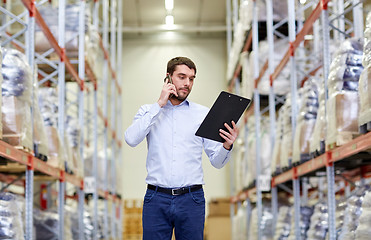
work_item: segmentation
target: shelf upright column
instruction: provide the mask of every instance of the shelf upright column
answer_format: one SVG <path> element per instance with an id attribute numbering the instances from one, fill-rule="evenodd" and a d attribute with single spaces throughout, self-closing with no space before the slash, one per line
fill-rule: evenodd
<path id="1" fill-rule="evenodd" d="M 33 158 L 30 154 L 28 159 L 29 165 L 27 166 L 25 180 L 25 240 L 32 240 L 33 232 L 33 197 L 34 169 Z M 28 62 L 32 70 L 33 76 L 34 76 L 36 70 L 34 66 L 34 49 L 35 43 L 34 45 L 35 23 L 35 8 L 32 8 L 29 12 L 27 19 L 27 23 L 28 29 L 25 36 L 26 42 L 26 47 L 25 49 Z M 32 0 L 31 3 L 34 7 L 36 1 Z M 34 97 L 32 96 L 32 104 L 38 104 L 34 102 Z M 32 130 L 33 128 L 33 120 L 32 118 Z M 34 95 L 33 89 L 31 94 Z M 37 80 L 33 78 L 33 82 Z M 6 4 L 5 0 L 3 4 Z M 5 20 L 5 13 L 4 18 Z"/>
<path id="2" fill-rule="evenodd" d="M 353 0 L 353 7 L 354 5 L 353 12 L 353 21 L 354 33 L 355 37 L 359 38 L 363 38 L 364 31 L 364 27 L 363 20 L 364 20 L 363 15 L 363 1 L 357 0 Z"/>
<path id="3" fill-rule="evenodd" d="M 80 89 L 79 94 L 79 102 L 78 111 L 79 125 L 81 130 L 80 137 L 80 149 L 79 149 L 82 162 L 82 169 L 84 169 L 84 127 L 85 123 L 84 114 L 84 91 L 85 69 L 85 16 L 86 0 L 80 0 L 79 19 L 79 47 L 78 62 L 79 60 L 78 67 L 78 74 L 81 81 Z M 83 187 L 83 181 L 78 191 L 78 213 L 79 235 L 80 240 L 84 239 L 84 205 L 85 195 Z"/>
<path id="4" fill-rule="evenodd" d="M 252 42 L 254 54 L 254 77 L 255 81 L 254 98 L 254 110 L 255 120 L 256 142 L 256 190 L 257 198 L 256 205 L 257 203 L 258 224 L 257 229 L 258 227 L 258 240 L 262 240 L 262 232 L 260 227 L 262 220 L 262 194 L 260 184 L 261 165 L 260 158 L 260 148 L 261 150 L 260 141 L 261 141 L 260 136 L 260 98 L 257 86 L 257 80 L 256 80 L 259 76 L 259 59 L 258 48 L 259 42 L 258 44 L 259 39 L 258 23 L 258 9 L 256 1 L 254 1 L 253 6 L 253 24 L 252 28 L 253 34 L 253 38 Z"/>
<path id="5" fill-rule="evenodd" d="M 65 10 L 66 4 L 65 0 L 59 0 L 58 23 L 58 43 L 62 51 L 61 56 L 60 62 L 58 68 L 58 98 L 59 102 L 58 107 L 58 126 L 59 134 L 62 140 L 64 139 L 65 113 L 65 59 L 66 55 L 65 50 Z M 58 211 L 59 217 L 59 233 L 58 237 L 62 240 L 64 239 L 64 211 L 65 183 L 64 179 L 60 177 L 59 184 L 59 191 L 58 195 L 59 199 Z M 65 174 L 62 170 L 60 174 Z"/>
<path id="6" fill-rule="evenodd" d="M 98 102 L 98 98 L 97 94 L 98 88 L 97 82 L 94 83 L 94 88 L 93 99 L 94 97 L 93 106 L 93 139 L 94 139 L 93 143 L 94 147 L 93 160 L 93 176 L 95 180 L 94 182 L 93 203 L 93 236 L 94 240 L 98 239 L 97 238 L 98 232 L 98 181 L 97 183 L 98 177 L 97 161 L 98 157 Z M 96 30 L 99 31 L 99 6 L 100 2 L 98 0 L 94 0 L 93 15 L 93 24 Z"/>
<path id="7" fill-rule="evenodd" d="M 116 97 L 117 97 L 116 93 L 119 89 L 115 88 L 116 75 L 112 73 L 111 88 L 111 94 L 110 98 L 111 106 L 111 123 L 113 134 L 111 141 L 111 170 L 110 168 L 112 182 L 111 183 L 111 192 L 114 197 L 116 194 L 116 174 L 115 170 L 116 144 L 116 130 L 115 126 L 116 116 Z M 117 38 L 116 33 L 116 27 L 117 21 L 116 16 L 117 0 L 111 0 L 111 20 L 110 18 L 111 24 L 111 33 L 110 38 L 111 36 L 111 43 L 110 41 L 111 46 L 110 53 L 112 68 L 115 73 L 116 69 L 116 42 Z M 115 215 L 116 205 L 115 201 L 112 201 L 111 210 L 111 222 L 110 220 L 111 228 L 111 234 L 112 238 L 116 239 L 115 220 Z"/>
<path id="8" fill-rule="evenodd" d="M 326 156 L 326 167 L 327 183 L 328 187 L 327 192 L 328 210 L 329 232 L 329 240 L 336 240 L 336 229 L 335 220 L 336 218 L 335 213 L 336 209 L 335 194 L 335 184 L 334 163 L 330 162 L 332 153 L 327 151 Z M 330 55 L 328 45 L 329 47 L 329 40 L 330 36 L 329 31 L 328 4 L 327 6 L 326 0 L 322 0 L 322 7 L 321 18 L 322 22 L 323 46 L 323 73 L 325 93 L 325 98 L 326 104 L 328 99 L 328 79 L 330 64 Z M 325 113 L 327 110 L 325 106 Z"/>
<path id="9" fill-rule="evenodd" d="M 122 65 L 121 67 L 122 59 L 122 35 L 123 13 L 123 1 L 119 0 L 118 1 L 118 21 L 117 44 L 117 60 L 116 64 L 117 74 L 117 79 L 119 82 L 119 86 L 122 78 Z M 115 129 L 117 129 L 118 136 L 118 140 L 122 138 L 122 123 L 121 125 L 122 119 L 122 109 L 117 109 L 117 120 Z M 122 208 L 121 204 L 118 205 L 119 208 L 118 212 L 119 216 L 117 229 L 119 230 L 118 233 L 118 239 L 122 239 Z M 122 151 L 121 144 L 120 144 L 117 149 L 118 154 L 117 155 L 117 156 L 120 166 L 122 166 Z M 118 108 L 123 105 L 122 104 L 122 93 L 118 95 L 116 108 Z"/>
<path id="10" fill-rule="evenodd" d="M 273 151 L 275 140 L 276 123 L 275 102 L 275 95 L 273 85 L 273 79 L 272 75 L 274 72 L 274 44 L 273 21 L 273 5 L 272 0 L 266 0 L 267 18 L 267 37 L 269 49 L 268 66 L 268 72 L 270 81 L 269 96 L 269 111 L 270 125 L 270 129 L 271 155 Z M 274 234 L 276 225 L 278 210 L 277 190 L 276 186 L 272 186 L 271 193 L 272 195 L 271 202 L 273 218 L 272 231 Z"/>
<path id="11" fill-rule="evenodd" d="M 295 49 L 293 44 L 296 38 L 295 9 L 295 0 L 288 0 L 288 15 L 289 37 L 290 49 L 291 53 L 290 58 L 290 65 L 291 97 L 291 114 L 292 136 L 292 142 L 294 139 L 296 127 L 297 105 L 297 87 L 298 89 L 296 66 Z M 294 206 L 295 231 L 295 239 L 300 239 L 300 180 L 296 175 L 293 180 Z"/>
<path id="12" fill-rule="evenodd" d="M 226 33 L 227 41 L 227 53 L 228 61 L 229 61 L 232 43 L 232 24 L 231 17 L 232 19 L 231 6 L 231 0 L 226 0 L 226 8 L 227 14 L 226 18 L 227 34 Z"/>
<path id="13" fill-rule="evenodd" d="M 104 142 L 103 141 L 104 161 L 104 168 L 105 172 L 104 179 L 103 191 L 107 194 L 108 188 L 108 177 L 109 173 L 108 168 L 108 81 L 109 83 L 108 74 L 108 57 L 106 52 L 105 57 L 103 68 L 103 113 L 105 124 L 103 136 Z M 102 21 L 103 29 L 103 44 L 105 51 L 109 51 L 108 47 L 109 27 L 109 0 L 103 0 L 103 23 Z M 108 200 L 104 198 L 104 225 L 103 229 L 104 237 L 108 239 Z"/>

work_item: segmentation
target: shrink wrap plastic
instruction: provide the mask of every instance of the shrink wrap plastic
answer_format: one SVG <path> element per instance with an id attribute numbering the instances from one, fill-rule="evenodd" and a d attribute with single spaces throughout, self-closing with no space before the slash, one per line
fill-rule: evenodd
<path id="1" fill-rule="evenodd" d="M 3 140 L 14 146 L 22 146 L 32 150 L 32 140 L 31 109 L 32 71 L 27 62 L 25 55 L 18 51 L 13 49 L 3 49 L 2 70 L 2 74 L 3 80 L 2 85 L 2 120 Z"/>
<path id="2" fill-rule="evenodd" d="M 369 188 L 367 185 L 366 187 L 362 187 L 356 190 L 354 194 L 347 199 L 347 206 L 344 213 L 344 220 L 343 225 L 339 234 L 338 240 L 342 240 L 355 239 L 356 234 L 356 230 L 360 223 L 360 217 L 362 213 L 362 205 L 364 198 L 365 194 L 369 192 Z"/>
<path id="3" fill-rule="evenodd" d="M 65 45 L 66 53 L 68 57 L 74 57 L 78 55 L 78 46 L 79 16 L 79 12 L 80 8 L 79 4 L 66 4 L 65 15 L 66 20 L 65 29 Z M 39 8 L 39 11 L 49 28 L 55 39 L 58 39 L 58 14 L 58 8 L 53 6 L 49 4 Z M 35 52 L 44 52 L 52 48 L 48 40 L 45 36 L 40 27 L 36 24 L 35 35 Z M 85 12 L 85 31 L 89 31 L 90 14 L 87 9 Z"/>
<path id="4" fill-rule="evenodd" d="M 364 196 L 362 206 L 362 212 L 359 219 L 359 225 L 356 230 L 355 235 L 355 239 L 360 240 L 365 240 L 370 238 L 371 234 L 371 230 L 370 226 L 371 222 L 371 193 L 369 190 Z"/>
<path id="5" fill-rule="evenodd" d="M 70 151 L 69 166 L 70 170 L 72 170 L 72 172 L 78 176 L 82 177 L 83 175 L 82 162 L 80 152 L 80 135 L 81 133 L 79 127 L 80 126 L 77 119 L 70 116 L 67 116 L 66 125 L 66 145 Z"/>
<path id="6" fill-rule="evenodd" d="M 8 239 L 19 240 L 24 239 L 24 231 L 22 213 L 23 210 L 20 207 L 18 197 L 12 194 L 3 192 L 4 193 L 0 193 L 0 239 Z"/>
<path id="7" fill-rule="evenodd" d="M 364 50 L 363 59 L 363 63 L 364 69 L 360 77 L 359 82 L 359 93 L 360 105 L 359 114 L 358 125 L 361 126 L 370 122 L 371 122 L 371 12 L 367 16 L 366 25 L 364 35 L 364 41 L 363 52 Z"/>
<path id="8" fill-rule="evenodd" d="M 262 240 L 271 240 L 273 237 L 272 227 L 273 221 L 273 217 L 271 209 L 269 204 L 263 202 L 262 217 L 261 223 L 260 226 L 258 225 L 257 212 L 257 208 L 254 208 L 251 213 L 251 220 L 248 239 L 251 240 L 257 240 L 258 238 L 258 228 L 255 226 L 259 226 L 262 233 Z"/>
<path id="9" fill-rule="evenodd" d="M 233 216 L 232 223 L 232 240 L 242 240 L 246 239 L 247 233 L 247 225 L 246 207 L 243 205 L 241 205 L 241 206 L 238 210 L 236 215 Z"/>
<path id="10" fill-rule="evenodd" d="M 325 94 L 323 85 L 322 83 L 319 89 L 319 106 L 313 132 L 312 137 L 310 141 L 310 151 L 312 155 L 317 156 L 323 154 L 325 151 L 325 146 L 326 130 L 327 124 L 326 124 L 325 103 Z"/>
<path id="11" fill-rule="evenodd" d="M 310 223 L 310 227 L 307 233 L 308 239 L 315 240 L 325 240 L 326 238 L 327 233 L 328 229 L 328 213 L 327 202 L 319 202 L 319 203 L 315 205 L 313 215 L 311 216 Z"/>
<path id="12" fill-rule="evenodd" d="M 363 47 L 364 53 L 362 61 L 364 67 L 367 67 L 371 65 L 371 12 L 367 15 L 365 28 L 364 35 L 364 45 Z"/>
<path id="13" fill-rule="evenodd" d="M 362 64 L 362 42 L 358 39 L 351 39 L 345 41 L 341 46 L 339 50 L 335 55 L 330 67 L 330 71 L 328 79 L 328 86 L 329 98 L 327 102 L 327 122 L 332 124 L 328 124 L 326 136 L 326 145 L 336 143 L 336 145 L 342 145 L 352 140 L 354 134 L 358 134 L 358 110 L 359 106 L 358 93 L 358 81 L 363 69 Z"/>
<path id="14" fill-rule="evenodd" d="M 313 207 L 305 206 L 301 206 L 300 209 L 300 239 L 307 239 L 307 233 L 310 227 L 311 215 L 312 217 L 314 209 Z M 296 240 L 295 231 L 295 219 L 293 216 L 291 219 L 291 229 L 289 237 L 286 239 L 291 240 Z M 294 211 L 293 207 L 291 210 L 292 211 Z M 294 213 L 292 212 L 292 217 Z"/>
<path id="15" fill-rule="evenodd" d="M 97 79 L 101 79 L 103 78 L 103 74 L 102 69 L 104 58 L 104 53 L 101 47 L 100 46 L 100 36 L 98 30 L 93 26 L 92 25 L 89 29 L 89 37 L 88 41 L 85 41 L 86 53 L 86 58 L 89 65 L 94 74 Z"/>
<path id="16" fill-rule="evenodd" d="M 282 108 L 280 108 L 278 115 L 277 123 L 276 128 L 275 142 L 273 151 L 271 169 L 272 173 L 280 173 L 281 171 L 281 149 L 283 134 L 283 113 L 284 109 Z"/>
<path id="17" fill-rule="evenodd" d="M 269 119 L 262 117 L 261 120 L 260 136 L 261 142 L 261 149 L 260 154 L 261 170 L 260 174 L 262 175 L 271 176 L 271 144 L 269 132 Z M 255 119 L 251 116 L 248 121 L 249 132 L 248 139 L 248 150 L 249 148 L 248 155 L 249 155 L 248 160 L 248 183 L 252 183 L 256 179 L 257 175 L 256 168 L 256 146 Z"/>
<path id="18" fill-rule="evenodd" d="M 306 81 L 302 89 L 302 102 L 297 119 L 297 123 L 295 133 L 294 143 L 293 150 L 293 162 L 306 161 L 310 159 L 310 141 L 312 137 L 313 132 L 319 106 L 318 93 L 318 82 L 316 78 L 312 78 Z"/>
<path id="19" fill-rule="evenodd" d="M 293 225 L 291 224 L 292 220 L 292 211 L 291 207 L 287 206 L 281 206 L 279 209 L 276 227 L 275 234 L 273 239 L 276 240 L 284 240 L 288 239 L 291 229 Z"/>
<path id="20" fill-rule="evenodd" d="M 97 170 L 98 178 L 97 182 L 98 188 L 104 189 L 105 183 L 105 178 L 107 175 L 107 184 L 108 188 L 112 187 L 113 185 L 111 184 L 113 179 L 112 180 L 111 168 L 112 160 L 111 162 L 112 157 L 111 152 L 108 148 L 107 150 L 107 166 L 106 168 L 105 161 L 105 152 L 106 151 L 102 150 L 98 152 L 97 161 Z M 84 155 L 86 156 L 84 164 L 85 166 L 84 172 L 85 176 L 93 176 L 93 149 L 87 149 L 87 153 Z"/>
<path id="21" fill-rule="evenodd" d="M 48 140 L 49 156 L 47 161 L 51 166 L 60 168 L 64 169 L 64 167 L 66 160 L 66 151 L 64 151 L 63 142 L 60 137 L 58 131 L 57 127 L 58 117 L 58 108 L 57 104 L 58 102 L 58 98 L 56 93 L 56 89 L 52 88 L 39 88 L 39 105 L 45 128 L 46 134 Z"/>

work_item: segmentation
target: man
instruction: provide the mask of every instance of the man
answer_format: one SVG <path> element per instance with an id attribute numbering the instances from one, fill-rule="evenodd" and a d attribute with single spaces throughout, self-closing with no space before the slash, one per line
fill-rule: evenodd
<path id="1" fill-rule="evenodd" d="M 136 115 L 132 124 L 125 132 L 125 140 L 132 147 L 138 145 L 146 136 L 147 140 L 148 152 L 146 166 L 148 174 L 146 180 L 148 185 L 143 206 L 143 240 L 170 240 L 174 228 L 176 240 L 203 240 L 203 235 L 205 216 L 205 201 L 203 189 L 202 150 L 204 149 L 214 167 L 221 168 L 229 161 L 232 145 L 237 137 L 238 131 L 236 124 L 232 122 L 230 127 L 227 123 L 225 125 L 228 131 L 220 130 L 220 136 L 226 141 L 222 143 L 195 136 L 195 133 L 206 115 L 209 109 L 196 103 L 190 102 L 187 98 L 192 89 L 196 73 L 196 66 L 188 57 L 177 57 L 170 60 L 167 65 L 167 76 L 158 101 L 154 104 L 142 106 Z"/>

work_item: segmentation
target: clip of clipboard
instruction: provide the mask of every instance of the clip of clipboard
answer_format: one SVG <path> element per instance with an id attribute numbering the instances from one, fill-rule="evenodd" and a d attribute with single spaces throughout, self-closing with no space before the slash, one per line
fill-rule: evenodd
<path id="1" fill-rule="evenodd" d="M 230 127 L 232 120 L 237 124 L 239 119 L 248 106 L 251 100 L 237 95 L 222 91 L 216 100 L 195 134 L 197 136 L 217 141 L 222 143 L 225 141 L 219 134 L 219 129 L 223 129 L 228 132 L 228 131 L 224 125 L 226 122 Z"/>

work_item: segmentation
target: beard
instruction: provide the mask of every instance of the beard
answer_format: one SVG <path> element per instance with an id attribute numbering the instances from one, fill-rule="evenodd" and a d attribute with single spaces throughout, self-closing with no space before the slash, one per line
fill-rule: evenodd
<path id="1" fill-rule="evenodd" d="M 180 91 L 177 91 L 178 97 L 174 95 L 173 94 L 171 98 L 176 99 L 180 101 L 184 101 L 188 96 L 190 92 L 190 89 L 188 88 L 182 88 L 179 90 L 185 89 L 189 92 L 185 93 L 184 93 Z"/>

